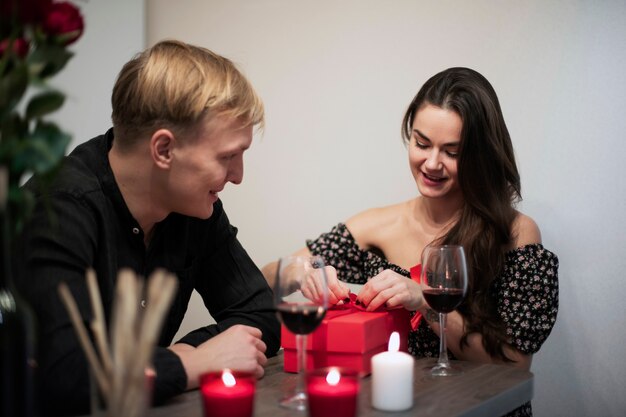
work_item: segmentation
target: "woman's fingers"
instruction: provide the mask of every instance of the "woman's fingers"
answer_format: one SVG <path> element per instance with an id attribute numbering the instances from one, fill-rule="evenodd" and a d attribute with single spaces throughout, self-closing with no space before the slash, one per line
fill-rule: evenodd
<path id="1" fill-rule="evenodd" d="M 384 305 L 388 308 L 396 308 L 403 307 L 411 311 L 418 309 L 422 303 L 422 297 L 419 285 L 412 280 L 397 273 L 391 270 L 386 270 L 373 277 L 364 285 L 357 299 L 368 311 L 372 311 Z"/>

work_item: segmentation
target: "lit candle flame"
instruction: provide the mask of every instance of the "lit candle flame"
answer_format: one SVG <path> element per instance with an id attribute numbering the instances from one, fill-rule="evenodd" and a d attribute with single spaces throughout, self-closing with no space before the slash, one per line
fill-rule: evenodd
<path id="1" fill-rule="evenodd" d="M 236 381 L 233 375 L 230 370 L 227 369 L 223 371 L 222 376 L 222 380 L 225 386 L 228 387 L 232 387 L 236 385 Z"/>
<path id="2" fill-rule="evenodd" d="M 328 384 L 332 386 L 336 386 L 339 383 L 340 379 L 340 374 L 337 369 L 333 368 L 332 368 L 327 375 L 326 380 Z"/>
<path id="3" fill-rule="evenodd" d="M 388 351 L 392 352 L 396 352 L 399 351 L 399 347 L 400 343 L 399 334 L 398 332 L 393 332 L 390 336 L 388 346 Z"/>

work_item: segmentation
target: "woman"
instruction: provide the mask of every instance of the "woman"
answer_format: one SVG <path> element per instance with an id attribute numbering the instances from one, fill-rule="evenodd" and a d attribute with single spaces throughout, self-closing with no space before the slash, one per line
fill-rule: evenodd
<path id="1" fill-rule="evenodd" d="M 409 352 L 418 357 L 434 357 L 438 355 L 440 330 L 436 314 L 428 310 L 417 282 L 408 278 L 411 268 L 419 264 L 424 247 L 431 244 L 462 244 L 466 250 L 469 278 L 467 298 L 455 312 L 448 314 L 447 335 L 449 354 L 452 358 L 488 363 L 503 363 L 529 370 L 533 355 L 547 338 L 555 322 L 558 308 L 558 258 L 542 246 L 540 230 L 533 220 L 515 209 L 515 203 L 521 200 L 520 181 L 510 138 L 495 91 L 481 74 L 466 68 L 450 68 L 430 78 L 419 91 L 409 106 L 403 119 L 402 134 L 408 148 L 409 164 L 419 192 L 415 198 L 395 205 L 367 210 L 337 225 L 330 231 L 311 241 L 298 253 L 322 255 L 337 272 L 330 277 L 331 297 L 335 302 L 347 296 L 349 290 L 340 280 L 364 285 L 356 298 L 372 311 L 383 304 L 390 308 L 402 306 L 408 310 L 421 312 L 424 318 L 409 335 Z M 517 416 L 533 415 L 529 403 L 509 414 Z M 276 264 L 264 267 L 264 275 L 271 281 Z"/>

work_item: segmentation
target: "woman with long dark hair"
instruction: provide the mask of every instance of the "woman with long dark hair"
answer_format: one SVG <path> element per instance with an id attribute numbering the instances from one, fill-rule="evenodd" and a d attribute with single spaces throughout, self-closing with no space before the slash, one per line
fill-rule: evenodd
<path id="1" fill-rule="evenodd" d="M 337 274 L 331 274 L 332 302 L 348 296 L 348 288 L 343 282 L 365 284 L 356 298 L 371 311 L 384 304 L 391 308 L 401 306 L 410 311 L 423 313 L 424 321 L 413 320 L 414 328 L 409 337 L 409 352 L 418 357 L 434 357 L 438 355 L 440 330 L 436 314 L 427 308 L 416 280 L 407 279 L 420 260 L 424 247 L 433 244 L 460 244 L 465 248 L 469 275 L 468 294 L 459 308 L 448 316 L 446 331 L 449 353 L 452 358 L 489 363 L 505 363 L 525 369 L 530 368 L 532 358 L 549 335 L 556 320 L 558 305 L 558 257 L 542 246 L 540 230 L 531 218 L 515 209 L 515 204 L 521 200 L 521 186 L 511 141 L 495 91 L 487 79 L 477 72 L 467 68 L 450 68 L 435 75 L 426 82 L 409 105 L 402 122 L 402 136 L 407 146 L 410 167 L 419 192 L 415 198 L 395 205 L 367 210 L 338 225 L 307 244 L 299 253 L 311 253 L 323 256 Z M 529 402 L 509 415 L 522 416 L 533 415 Z M 265 279 L 272 280 L 275 264 L 264 267 Z"/>

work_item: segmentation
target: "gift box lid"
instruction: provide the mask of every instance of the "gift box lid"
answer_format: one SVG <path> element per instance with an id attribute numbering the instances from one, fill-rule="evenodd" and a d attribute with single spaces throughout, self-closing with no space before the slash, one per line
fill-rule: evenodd
<path id="1" fill-rule="evenodd" d="M 388 312 L 382 313 L 374 313 L 359 312 L 339 317 L 332 320 L 328 323 L 326 344 L 329 351 L 343 352 L 366 352 L 378 346 L 387 344 L 390 335 L 393 330 L 389 325 Z"/>
<path id="2" fill-rule="evenodd" d="M 329 310 L 326 316 L 318 328 L 307 337 L 306 350 L 324 350 L 336 352 L 349 352 L 362 353 L 383 346 L 385 350 L 390 336 L 393 331 L 399 331 L 401 339 L 401 349 L 406 351 L 409 326 L 409 315 L 407 311 L 402 309 L 379 312 L 371 312 L 340 310 Z M 295 335 L 282 326 L 282 347 L 287 348 L 295 348 Z"/>

